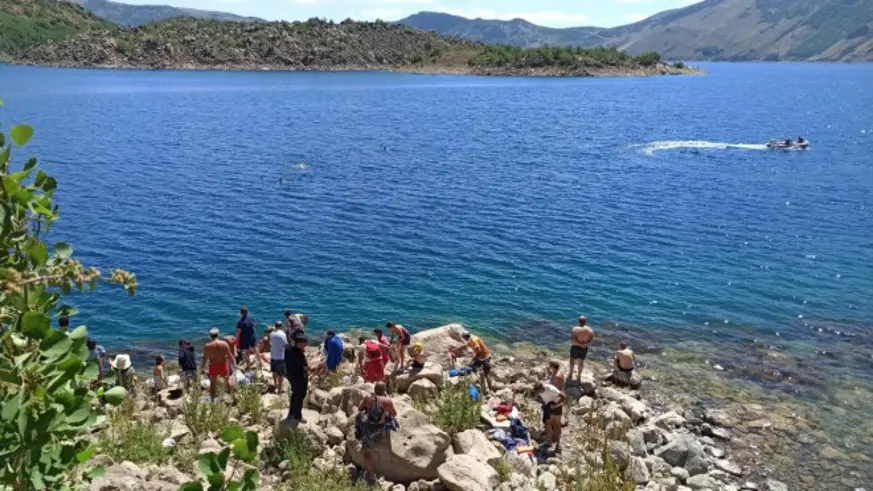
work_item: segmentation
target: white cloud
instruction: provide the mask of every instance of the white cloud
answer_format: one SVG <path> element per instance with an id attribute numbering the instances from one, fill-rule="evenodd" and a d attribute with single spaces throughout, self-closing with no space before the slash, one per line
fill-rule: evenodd
<path id="1" fill-rule="evenodd" d="M 450 14 L 470 18 L 496 19 L 499 20 L 509 20 L 520 18 L 536 24 L 550 25 L 555 26 L 577 26 L 589 21 L 590 17 L 586 15 L 556 11 L 557 10 L 544 10 L 521 12 L 501 12 L 491 9 L 475 9 L 469 10 L 452 8 L 444 5 L 437 5 L 436 10 Z"/>
<path id="2" fill-rule="evenodd" d="M 403 12 L 401 9 L 393 8 L 374 8 L 361 11 L 357 18 L 360 20 L 375 20 L 379 19 L 389 21 L 397 20 L 403 16 Z"/>

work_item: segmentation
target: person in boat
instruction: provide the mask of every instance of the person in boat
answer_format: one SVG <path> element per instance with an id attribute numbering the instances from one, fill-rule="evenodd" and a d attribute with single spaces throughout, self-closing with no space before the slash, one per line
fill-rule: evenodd
<path id="1" fill-rule="evenodd" d="M 798 137 L 797 141 L 797 145 L 803 145 L 807 143 L 803 137 Z"/>
<path id="2" fill-rule="evenodd" d="M 784 141 L 784 146 L 788 147 L 792 146 L 793 143 L 791 139 L 790 138 L 786 138 L 785 143 Z"/>

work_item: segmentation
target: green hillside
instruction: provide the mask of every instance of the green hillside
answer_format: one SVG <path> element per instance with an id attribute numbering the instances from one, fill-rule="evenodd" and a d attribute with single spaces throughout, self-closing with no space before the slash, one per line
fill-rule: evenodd
<path id="1" fill-rule="evenodd" d="M 112 24 L 98 17 L 75 4 L 53 0 L 0 0 L 0 59 L 12 59 L 32 46 L 49 41 L 64 39 L 78 33 L 99 29 L 99 30 L 113 28 Z"/>
<path id="2" fill-rule="evenodd" d="M 240 16 L 223 12 L 202 10 L 176 7 L 165 5 L 135 5 L 107 0 L 73 0 L 98 16 L 120 25 L 133 26 L 138 26 L 157 21 L 180 17 L 192 17 L 196 18 L 229 21 L 258 21 L 263 19 Z"/>

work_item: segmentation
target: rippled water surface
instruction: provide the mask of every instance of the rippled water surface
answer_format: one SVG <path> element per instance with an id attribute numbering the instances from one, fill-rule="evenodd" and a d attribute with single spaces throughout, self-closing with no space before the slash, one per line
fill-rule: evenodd
<path id="1" fill-rule="evenodd" d="M 63 217 L 54 234 L 74 244 L 82 258 L 104 267 L 122 265 L 138 273 L 142 288 L 133 300 L 110 288 L 77 301 L 85 321 L 107 345 L 199 335 L 213 324 L 231 330 L 239 304 L 248 304 L 260 322 L 276 320 L 286 306 L 312 313 L 314 328 L 376 326 L 391 317 L 419 329 L 455 320 L 511 336 L 566 336 L 564 328 L 582 311 L 597 325 L 614 321 L 654 333 L 662 340 L 763 342 L 807 352 L 838 349 L 847 334 L 868 349 L 851 357 L 822 357 L 822 363 L 870 371 L 869 330 L 873 310 L 873 66 L 765 64 L 715 64 L 709 76 L 638 79 L 513 79 L 374 73 L 250 73 L 72 70 L 0 67 L 3 123 L 31 121 L 38 133 L 26 153 L 36 153 L 59 181 Z M 761 144 L 771 138 L 800 135 L 814 142 L 808 152 L 767 151 Z"/>

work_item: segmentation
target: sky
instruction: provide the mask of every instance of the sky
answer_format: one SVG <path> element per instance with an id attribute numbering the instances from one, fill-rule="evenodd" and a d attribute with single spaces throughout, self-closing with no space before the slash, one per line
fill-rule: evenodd
<path id="1" fill-rule="evenodd" d="M 586 26 L 611 27 L 634 22 L 664 10 L 682 7 L 697 2 L 695 0 L 475 0 L 117 0 L 125 3 L 138 4 L 164 4 L 182 7 L 221 11 L 273 20 L 304 20 L 314 17 L 328 18 L 338 21 L 348 18 L 359 20 L 380 20 L 393 21 L 421 11 L 438 11 L 472 18 L 505 19 L 521 18 L 540 25 L 555 27 Z"/>

